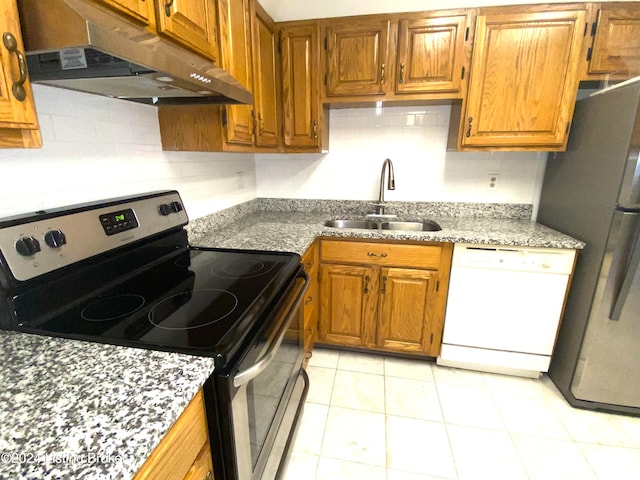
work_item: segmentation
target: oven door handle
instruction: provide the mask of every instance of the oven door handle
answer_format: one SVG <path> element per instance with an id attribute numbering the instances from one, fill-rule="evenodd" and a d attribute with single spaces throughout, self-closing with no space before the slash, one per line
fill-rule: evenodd
<path id="1" fill-rule="evenodd" d="M 239 387 L 246 384 L 262 373 L 274 359 L 290 325 L 297 314 L 298 308 L 301 303 L 309 281 L 309 277 L 303 270 L 298 277 L 304 281 L 292 304 L 288 311 L 287 315 L 275 337 L 275 339 L 271 341 L 267 352 L 262 356 L 260 360 L 250 367 L 237 373 L 233 379 L 233 383 L 234 387 Z"/>

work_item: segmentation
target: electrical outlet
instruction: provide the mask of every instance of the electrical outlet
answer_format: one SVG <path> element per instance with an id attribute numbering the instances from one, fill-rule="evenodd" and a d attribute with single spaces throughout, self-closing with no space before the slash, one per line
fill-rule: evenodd
<path id="1" fill-rule="evenodd" d="M 497 189 L 498 185 L 499 174 L 497 173 L 489 173 L 487 177 L 488 182 L 487 185 L 488 188 L 493 190 Z"/>

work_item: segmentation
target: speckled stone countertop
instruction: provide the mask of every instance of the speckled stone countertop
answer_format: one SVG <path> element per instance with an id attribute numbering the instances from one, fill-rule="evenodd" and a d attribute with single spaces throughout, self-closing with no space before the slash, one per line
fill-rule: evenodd
<path id="1" fill-rule="evenodd" d="M 326 220 L 339 218 L 348 219 L 365 219 L 366 202 L 296 201 L 287 202 L 280 199 L 259 199 L 193 221 L 188 225 L 190 244 L 195 245 L 228 248 L 286 251 L 302 254 L 318 236 L 466 243 L 555 248 L 582 249 L 584 242 L 530 220 L 531 206 L 516 205 L 511 208 L 502 204 L 498 207 L 490 204 L 461 204 L 460 208 L 451 207 L 456 204 L 430 204 L 418 207 L 413 204 L 389 204 L 388 213 L 398 213 L 396 220 L 416 221 L 427 218 L 434 220 L 443 228 L 439 232 L 420 232 L 333 228 L 323 225 Z M 318 208 L 327 211 L 313 212 L 312 208 Z"/>
<path id="2" fill-rule="evenodd" d="M 213 371 L 213 359 L 186 355 L 106 345 L 4 331 L 0 331 L 0 460 L 0 479 L 131 479 L 184 410 L 198 390 Z"/>

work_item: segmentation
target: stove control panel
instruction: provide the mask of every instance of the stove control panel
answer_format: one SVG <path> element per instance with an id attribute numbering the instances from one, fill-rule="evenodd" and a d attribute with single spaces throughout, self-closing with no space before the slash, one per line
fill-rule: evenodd
<path id="1" fill-rule="evenodd" d="M 181 199 L 177 191 L 167 191 L 132 197 L 127 197 L 39 212 L 4 219 L 0 219 L 0 253 L 3 257 L 2 268 L 9 269 L 12 277 L 19 281 L 26 281 L 41 275 L 159 233 L 185 225 L 189 222 Z"/>
<path id="2" fill-rule="evenodd" d="M 105 214 L 99 216 L 100 222 L 105 232 L 108 236 L 123 232 L 131 229 L 138 228 L 139 225 L 133 210 L 129 208 L 130 209 L 122 210 Z"/>

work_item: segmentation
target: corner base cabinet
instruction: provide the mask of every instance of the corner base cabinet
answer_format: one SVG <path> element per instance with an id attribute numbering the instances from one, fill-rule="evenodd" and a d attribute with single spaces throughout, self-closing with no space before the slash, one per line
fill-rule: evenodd
<path id="1" fill-rule="evenodd" d="M 321 240 L 321 272 L 320 289 L 321 307 L 319 329 L 319 342 L 327 344 L 436 357 L 440 350 L 452 248 L 452 244 L 444 243 L 417 244 L 413 243 L 387 243 L 335 240 Z"/>

